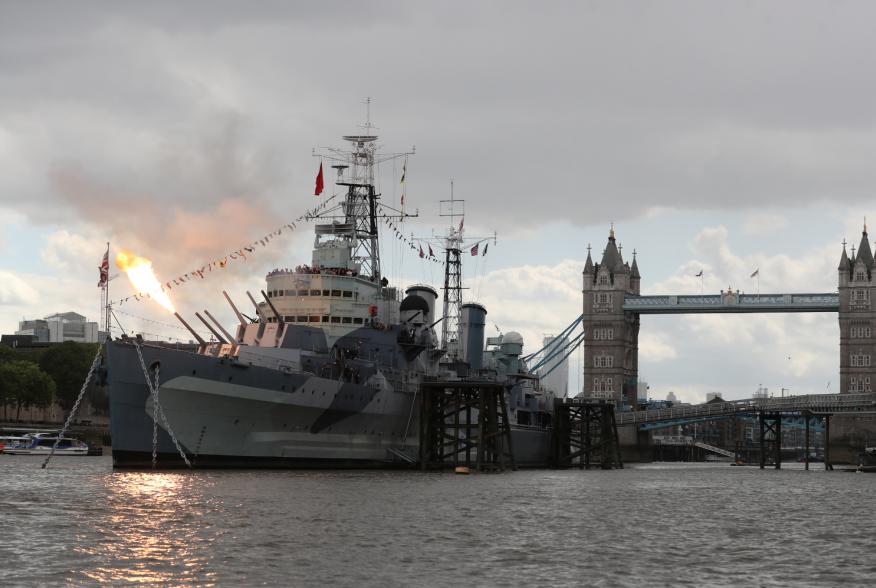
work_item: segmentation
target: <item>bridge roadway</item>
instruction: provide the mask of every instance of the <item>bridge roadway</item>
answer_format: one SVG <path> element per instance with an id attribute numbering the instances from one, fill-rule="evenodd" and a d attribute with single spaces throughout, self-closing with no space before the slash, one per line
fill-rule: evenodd
<path id="1" fill-rule="evenodd" d="M 618 426 L 629 425 L 645 425 L 664 422 L 691 420 L 701 420 L 746 414 L 755 414 L 761 412 L 791 414 L 809 413 L 815 416 L 839 414 L 876 414 L 876 393 L 863 393 L 861 394 L 836 394 L 802 395 L 779 398 L 751 399 L 709 403 L 705 404 L 674 406 L 669 408 L 639 411 L 617 412 L 615 418 Z"/>
<path id="2" fill-rule="evenodd" d="M 800 312 L 839 312 L 839 293 L 769 294 L 746 294 L 730 291 L 719 294 L 701 295 L 657 295 L 641 296 L 626 294 L 622 310 L 639 314 L 680 314 L 703 313 L 777 313 Z"/>

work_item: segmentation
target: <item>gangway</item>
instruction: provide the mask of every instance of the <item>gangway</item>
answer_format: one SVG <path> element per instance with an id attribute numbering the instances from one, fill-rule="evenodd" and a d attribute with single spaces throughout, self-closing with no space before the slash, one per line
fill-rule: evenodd
<path id="1" fill-rule="evenodd" d="M 736 456 L 734 452 L 718 447 L 701 442 L 698 441 L 693 443 L 694 446 L 713 453 L 726 457 L 735 458 Z"/>

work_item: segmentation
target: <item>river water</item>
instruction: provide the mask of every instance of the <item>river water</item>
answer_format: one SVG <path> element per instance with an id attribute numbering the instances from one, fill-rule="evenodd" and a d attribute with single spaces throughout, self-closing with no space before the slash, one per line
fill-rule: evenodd
<path id="1" fill-rule="evenodd" d="M 833 586 L 872 585 L 876 580 L 876 475 L 803 470 L 794 463 L 780 471 L 712 464 L 648 464 L 615 471 L 528 471 L 460 476 L 449 473 L 300 471 L 113 472 L 109 458 L 55 458 L 47 470 L 40 470 L 41 458 L 0 455 L 0 583 L 4 586 L 56 584 L 275 586 L 527 586 L 618 586 Z"/>

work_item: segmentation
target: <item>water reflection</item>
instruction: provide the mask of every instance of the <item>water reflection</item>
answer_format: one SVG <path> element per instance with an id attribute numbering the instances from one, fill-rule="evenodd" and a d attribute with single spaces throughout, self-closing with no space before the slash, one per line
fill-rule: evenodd
<path id="1" fill-rule="evenodd" d="M 209 496 L 210 480 L 207 476 L 182 473 L 125 472 L 105 475 L 102 480 L 106 493 L 103 515 L 85 523 L 86 527 L 78 534 L 74 549 L 94 563 L 93 567 L 81 569 L 82 578 L 68 577 L 73 583 L 85 579 L 101 584 L 172 584 L 196 582 L 201 585 L 214 585 L 215 575 L 210 566 L 210 547 L 215 538 L 211 524 L 203 519 L 218 507 Z"/>
<path id="2" fill-rule="evenodd" d="M 109 459 L 62 462 L 47 472 L 37 461 L 0 459 L 0 536 L 10 540 L 0 542 L 0 587 L 24 585 L 399 585 L 793 585 L 870 585 L 876 570 L 867 555 L 876 549 L 872 503 L 873 476 L 787 469 L 777 471 L 709 466 L 644 466 L 612 471 L 524 471 L 499 475 L 460 476 L 403 472 L 276 472 L 112 473 Z"/>

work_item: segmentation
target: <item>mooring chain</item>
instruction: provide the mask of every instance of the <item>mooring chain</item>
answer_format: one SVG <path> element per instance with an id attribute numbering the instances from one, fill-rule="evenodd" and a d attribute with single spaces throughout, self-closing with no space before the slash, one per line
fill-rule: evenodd
<path id="1" fill-rule="evenodd" d="M 159 380 L 160 364 L 157 364 L 155 370 L 155 377 L 154 388 L 155 392 L 153 404 L 153 424 L 152 447 L 152 469 L 156 469 L 157 465 L 158 430 L 158 419 L 157 414 L 158 400 Z"/>
<path id="2" fill-rule="evenodd" d="M 178 441 L 171 427 L 161 406 L 158 401 L 157 389 L 153 385 L 152 379 L 150 377 L 139 345 L 136 341 L 132 341 L 137 351 L 142 369 L 154 404 L 153 410 L 156 411 L 172 441 L 186 465 L 191 468 L 191 464 L 184 450 Z"/>
<path id="3" fill-rule="evenodd" d="M 96 354 L 87 375 L 79 394 L 70 412 L 49 453 L 41 466 L 44 470 L 53 456 L 59 444 L 61 439 L 66 433 L 78 409 L 100 360 L 101 354 L 101 346 L 98 346 Z"/>

